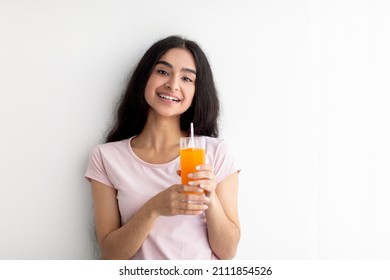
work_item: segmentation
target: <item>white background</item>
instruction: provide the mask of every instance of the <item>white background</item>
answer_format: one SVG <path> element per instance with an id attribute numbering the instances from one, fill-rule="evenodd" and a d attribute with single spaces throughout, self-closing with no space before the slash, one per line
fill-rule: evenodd
<path id="1" fill-rule="evenodd" d="M 390 174 L 390 133 L 389 129 L 390 111 L 390 37 L 390 1 L 348 0 L 198 1 L 124 1 L 92 0 L 46 1 L 0 0 L 0 223 L 0 259 L 96 259 L 93 237 L 92 208 L 89 184 L 83 178 L 90 149 L 101 141 L 111 121 L 114 106 L 133 68 L 144 52 L 154 41 L 171 34 L 179 34 L 199 42 L 210 59 L 223 106 L 221 137 L 229 141 L 242 167 L 239 197 L 242 237 L 236 259 L 390 259 Z"/>

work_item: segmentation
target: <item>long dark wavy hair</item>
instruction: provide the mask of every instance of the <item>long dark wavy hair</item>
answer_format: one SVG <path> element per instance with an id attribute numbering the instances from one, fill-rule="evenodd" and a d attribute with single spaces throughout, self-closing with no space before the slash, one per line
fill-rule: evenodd
<path id="1" fill-rule="evenodd" d="M 180 120 L 180 127 L 182 131 L 190 132 L 190 123 L 194 122 L 194 133 L 200 135 L 218 137 L 218 121 L 220 109 L 220 105 L 210 65 L 205 54 L 196 42 L 177 36 L 171 36 L 154 43 L 146 52 L 139 62 L 132 75 L 127 86 L 120 99 L 116 109 L 116 114 L 114 122 L 105 140 L 107 142 L 119 141 L 140 134 L 144 127 L 146 122 L 149 106 L 145 100 L 144 93 L 147 82 L 156 64 L 167 51 L 173 48 L 183 48 L 188 50 L 192 53 L 196 66 L 195 92 L 192 104 L 188 110 L 181 115 Z"/>

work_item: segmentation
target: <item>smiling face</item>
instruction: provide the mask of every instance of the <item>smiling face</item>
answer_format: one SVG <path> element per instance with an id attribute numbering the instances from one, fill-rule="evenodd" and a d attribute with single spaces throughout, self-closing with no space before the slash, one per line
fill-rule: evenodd
<path id="1" fill-rule="evenodd" d="M 195 92 L 196 68 L 195 62 L 193 56 L 187 49 L 177 48 L 173 48 L 166 52 L 159 60 L 154 67 L 145 88 L 145 99 L 149 106 L 149 113 L 155 113 L 163 117 L 175 117 L 179 116 L 189 108 L 192 102 Z"/>

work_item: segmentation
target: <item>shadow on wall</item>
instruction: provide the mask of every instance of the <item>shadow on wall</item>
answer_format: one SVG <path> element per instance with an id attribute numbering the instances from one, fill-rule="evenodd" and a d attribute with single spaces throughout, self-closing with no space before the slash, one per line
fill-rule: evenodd
<path id="1" fill-rule="evenodd" d="M 94 223 L 94 218 L 92 215 L 92 218 L 90 222 L 90 228 L 89 232 L 91 248 L 91 256 L 93 260 L 101 260 L 101 255 L 98 240 L 97 236 L 95 222 Z"/>

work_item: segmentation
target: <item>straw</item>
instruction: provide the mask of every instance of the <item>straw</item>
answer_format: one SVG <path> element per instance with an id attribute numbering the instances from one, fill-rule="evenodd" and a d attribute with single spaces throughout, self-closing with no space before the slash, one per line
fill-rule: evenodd
<path id="1" fill-rule="evenodd" d="M 193 148 L 195 147 L 194 138 L 194 131 L 193 124 L 191 121 L 190 131 L 190 135 L 191 137 L 190 144 L 191 142 L 190 146 Z"/>

